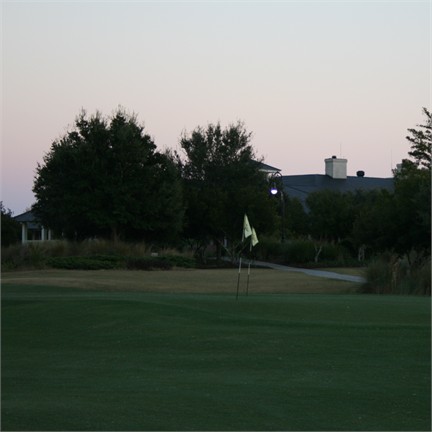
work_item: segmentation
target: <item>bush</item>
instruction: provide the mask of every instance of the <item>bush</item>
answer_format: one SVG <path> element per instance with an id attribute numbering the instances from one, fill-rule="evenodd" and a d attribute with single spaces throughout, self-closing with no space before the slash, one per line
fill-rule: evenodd
<path id="1" fill-rule="evenodd" d="M 426 295 L 431 295 L 431 258 L 418 256 L 414 251 L 402 257 L 388 253 L 382 254 L 369 264 L 366 270 L 366 283 L 360 290 L 364 293 L 387 294 L 403 294 Z"/>
<path id="2" fill-rule="evenodd" d="M 257 248 L 257 254 L 259 259 L 266 261 L 272 261 L 290 265 L 317 266 L 321 267 L 326 266 L 354 265 L 358 264 L 356 260 L 351 257 L 349 250 L 340 244 L 320 242 L 309 239 L 297 239 L 289 240 L 285 243 L 282 243 L 278 240 L 270 238 L 264 238 L 260 242 Z"/>
<path id="3" fill-rule="evenodd" d="M 181 255 L 165 255 L 161 257 L 167 260 L 171 265 L 175 267 L 188 268 L 195 268 L 196 266 L 196 260 L 190 257 L 185 256 Z"/>
<path id="4" fill-rule="evenodd" d="M 154 269 L 168 270 L 172 268 L 172 265 L 168 259 L 161 257 L 141 257 L 137 258 L 128 258 L 126 261 L 126 268 L 130 270 L 156 270 Z"/>
<path id="5" fill-rule="evenodd" d="M 263 236 L 259 241 L 258 246 L 255 248 L 258 258 L 264 261 L 278 261 L 282 259 L 283 255 L 283 248 L 284 244 L 277 240 L 273 238 L 265 237 Z"/>
<path id="6" fill-rule="evenodd" d="M 119 242 L 111 242 L 103 240 L 87 240 L 79 243 L 57 240 L 55 241 L 21 244 L 2 248 L 1 262 L 3 271 L 11 270 L 50 267 L 62 269 L 102 269 L 123 268 L 146 269 L 168 269 L 174 266 L 189 268 L 195 267 L 195 260 L 184 254 L 178 254 L 172 249 L 162 250 L 160 257 L 149 257 L 152 247 L 148 247 L 143 243 L 131 244 Z"/>
<path id="7" fill-rule="evenodd" d="M 295 265 L 306 263 L 314 262 L 315 254 L 315 246 L 313 242 L 309 240 L 294 240 L 286 243 L 284 253 L 284 262 L 288 264 L 297 264 Z"/>
<path id="8" fill-rule="evenodd" d="M 381 256 L 370 263 L 366 269 L 366 283 L 361 289 L 362 292 L 366 293 L 387 294 L 392 292 L 392 276 L 391 265 L 388 257 Z"/>
<path id="9" fill-rule="evenodd" d="M 116 242 L 99 239 L 88 239 L 78 243 L 81 255 L 88 255 L 86 256 L 101 255 L 128 256 L 142 256 L 149 255 L 151 248 L 144 243 L 136 243 Z"/>
<path id="10" fill-rule="evenodd" d="M 423 265 L 419 266 L 418 270 L 416 272 L 416 279 L 418 283 L 416 289 L 415 294 L 426 295 L 431 295 L 431 257 L 428 257 L 428 259 L 425 259 Z"/>
<path id="11" fill-rule="evenodd" d="M 29 244 L 25 245 L 13 245 L 8 247 L 2 248 L 1 253 L 2 270 L 12 270 L 22 268 L 34 268 L 38 269 L 43 268 L 46 255 L 45 249 L 40 244 Z"/>
<path id="12" fill-rule="evenodd" d="M 76 257 L 60 257 L 50 258 L 46 260 L 46 264 L 51 267 L 59 269 L 78 270 L 90 270 L 113 269 L 119 266 L 120 259 L 116 257 L 110 256 L 97 256 L 91 257 L 80 256 Z"/>

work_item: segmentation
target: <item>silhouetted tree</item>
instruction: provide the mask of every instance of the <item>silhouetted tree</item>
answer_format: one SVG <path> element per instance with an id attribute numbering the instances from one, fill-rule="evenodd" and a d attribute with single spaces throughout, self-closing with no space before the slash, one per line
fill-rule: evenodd
<path id="1" fill-rule="evenodd" d="M 217 244 L 219 255 L 221 245 L 226 238 L 231 244 L 239 239 L 242 231 L 243 216 L 246 212 L 258 233 L 274 231 L 277 215 L 275 201 L 270 199 L 267 178 L 259 169 L 259 165 L 254 161 L 255 157 L 254 150 L 250 144 L 251 134 L 247 132 L 242 123 L 231 125 L 223 130 L 219 124 L 209 124 L 206 129 L 198 127 L 190 134 L 185 133 L 181 138 L 182 155 L 177 154 L 177 160 L 183 177 L 186 203 L 186 217 L 185 236 L 194 240 L 202 249 L 212 240 Z"/>
<path id="2" fill-rule="evenodd" d="M 20 238 L 20 224 L 13 219 L 13 215 L 12 211 L 4 206 L 2 201 L 0 201 L 1 223 L 1 246 L 8 246 L 18 242 Z"/>
<path id="3" fill-rule="evenodd" d="M 37 201 L 33 209 L 44 224 L 64 233 L 67 237 L 108 236 L 115 240 L 121 237 L 134 236 L 161 240 L 177 236 L 182 226 L 182 209 L 181 186 L 177 169 L 172 157 L 167 153 L 159 153 L 151 137 L 144 132 L 144 127 L 139 125 L 135 116 L 126 114 L 123 109 L 118 109 L 110 119 L 104 119 L 99 112 L 89 118 L 84 110 L 76 119 L 75 128 L 53 143 L 42 164 L 38 164 L 33 189 Z"/>
<path id="4" fill-rule="evenodd" d="M 404 159 L 400 169 L 395 171 L 395 196 L 397 207 L 397 217 L 399 221 L 399 234 L 397 238 L 397 250 L 405 252 L 414 249 L 430 251 L 431 229 L 431 168 L 432 122 L 431 115 L 425 107 L 422 111 L 426 117 L 426 124 L 417 126 L 421 129 L 408 129 L 411 135 L 406 137 L 411 144 L 411 149 L 408 153 L 412 160 Z"/>
<path id="5" fill-rule="evenodd" d="M 310 232 L 314 238 L 322 240 L 333 241 L 339 241 L 350 235 L 355 217 L 353 199 L 353 195 L 349 193 L 344 194 L 338 191 L 326 190 L 322 190 L 310 194 L 307 198 L 306 202 L 309 209 L 309 226 Z"/>
<path id="6" fill-rule="evenodd" d="M 426 118 L 426 123 L 423 125 L 416 125 L 420 128 L 419 130 L 412 128 L 407 130 L 412 134 L 405 137 L 411 144 L 411 149 L 408 153 L 414 160 L 414 164 L 420 169 L 424 169 L 431 170 L 431 158 L 432 136 L 432 122 L 431 113 L 425 108 L 423 108 L 423 112 Z"/>

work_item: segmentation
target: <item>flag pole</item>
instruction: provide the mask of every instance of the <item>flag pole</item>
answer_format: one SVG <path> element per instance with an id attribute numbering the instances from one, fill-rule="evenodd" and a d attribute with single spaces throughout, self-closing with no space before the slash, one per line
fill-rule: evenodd
<path id="1" fill-rule="evenodd" d="M 252 249 L 255 245 L 259 243 L 256 233 L 255 229 L 252 226 L 251 231 L 250 248 L 250 252 L 248 269 L 248 273 L 247 284 L 246 295 L 248 295 L 249 284 L 250 272 L 252 257 Z"/>
<path id="2" fill-rule="evenodd" d="M 237 287 L 236 296 L 236 300 L 238 300 L 239 290 L 240 279 L 241 267 L 242 260 L 241 256 L 241 252 L 240 251 L 239 267 L 238 274 Z"/>
<path id="3" fill-rule="evenodd" d="M 238 300 L 239 290 L 240 279 L 241 269 L 242 260 L 241 251 L 242 251 L 240 248 L 239 265 L 238 276 L 236 294 L 236 300 Z M 245 221 L 243 223 L 242 238 L 242 242 L 243 244 L 245 233 Z M 246 218 L 246 215 L 245 216 Z"/>
<path id="4" fill-rule="evenodd" d="M 244 214 L 243 222 L 242 237 L 242 244 L 244 240 L 244 239 L 249 237 L 252 233 L 250 225 L 246 214 Z M 236 295 L 236 300 L 238 300 L 239 290 L 240 279 L 241 269 L 242 259 L 241 252 L 242 254 L 242 249 L 240 249 L 239 266 Z"/>
<path id="5" fill-rule="evenodd" d="M 252 230 L 248 219 L 246 214 L 244 214 L 243 224 L 242 237 L 242 244 L 245 239 L 251 236 L 252 236 Z M 238 300 L 239 291 L 240 277 L 241 270 L 242 258 L 241 254 L 242 252 L 242 247 L 240 250 L 239 264 L 239 268 L 237 284 L 236 296 L 236 300 Z"/>
<path id="6" fill-rule="evenodd" d="M 248 296 L 249 281 L 250 275 L 251 262 L 251 258 L 249 256 L 248 270 L 247 283 L 246 292 L 246 296 Z M 252 237 L 251 235 L 250 248 L 250 254 L 251 256 L 252 246 Z"/>

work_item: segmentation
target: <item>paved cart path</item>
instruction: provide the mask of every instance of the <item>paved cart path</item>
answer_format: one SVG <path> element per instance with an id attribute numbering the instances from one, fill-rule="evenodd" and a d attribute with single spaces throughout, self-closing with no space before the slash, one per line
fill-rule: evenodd
<path id="1" fill-rule="evenodd" d="M 358 276 L 341 274 L 329 271 L 318 270 L 298 268 L 292 267 L 260 261 L 253 261 L 254 264 L 259 266 L 266 267 L 282 271 L 303 273 L 312 276 L 348 281 L 359 283 L 363 283 L 366 281 L 364 277 Z"/>

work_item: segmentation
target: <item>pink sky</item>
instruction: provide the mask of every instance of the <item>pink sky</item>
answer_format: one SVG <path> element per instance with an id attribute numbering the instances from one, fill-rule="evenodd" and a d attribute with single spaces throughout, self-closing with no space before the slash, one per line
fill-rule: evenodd
<path id="1" fill-rule="evenodd" d="M 78 2 L 3 1 L 2 6 L 3 32 L 2 73 L 2 201 L 18 215 L 34 202 L 32 188 L 35 169 L 54 140 L 64 134 L 82 108 L 93 114 L 96 109 L 109 116 L 118 105 L 136 113 L 160 149 L 177 147 L 182 131 L 220 121 L 223 126 L 241 119 L 253 134 L 253 146 L 266 163 L 281 168 L 284 175 L 324 173 L 324 158 L 336 155 L 348 158 L 348 176 L 364 169 L 366 176 L 389 177 L 392 169 L 408 153 L 407 130 L 423 122 L 422 107 L 430 107 L 431 5 L 429 1 L 370 1 L 200 2 Z"/>

